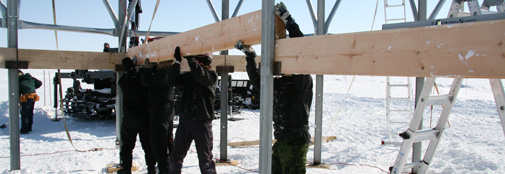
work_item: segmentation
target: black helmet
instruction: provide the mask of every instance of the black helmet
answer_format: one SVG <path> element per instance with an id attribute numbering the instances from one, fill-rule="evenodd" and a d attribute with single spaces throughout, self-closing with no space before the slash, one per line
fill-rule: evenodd
<path id="1" fill-rule="evenodd" d="M 135 65 L 132 60 L 128 57 L 124 57 L 126 58 L 122 59 L 122 66 L 124 70 L 124 71 L 128 71 L 132 70 L 135 66 Z"/>
<path id="2" fill-rule="evenodd" d="M 196 55 L 195 58 L 195 59 L 204 64 L 208 66 L 210 66 L 210 65 L 212 62 L 212 54 L 210 53 L 207 53 L 205 54 Z"/>

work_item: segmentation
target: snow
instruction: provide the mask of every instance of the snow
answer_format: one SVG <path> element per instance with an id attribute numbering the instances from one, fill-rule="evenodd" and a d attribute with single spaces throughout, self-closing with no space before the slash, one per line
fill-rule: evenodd
<path id="1" fill-rule="evenodd" d="M 330 169 L 307 168 L 307 173 L 321 174 L 332 173 L 350 173 L 379 174 L 386 173 L 394 163 L 400 147 L 394 144 L 381 145 L 381 141 L 388 140 L 386 117 L 386 77 L 350 76 L 340 76 L 324 75 L 323 136 L 336 136 L 336 140 L 322 143 L 322 162 L 329 165 Z M 116 128 L 115 120 L 90 120 L 68 117 L 58 122 L 51 121 L 55 112 L 50 103 L 45 106 L 42 97 L 35 107 L 33 132 L 20 136 L 21 170 L 10 171 L 9 127 L 0 130 L 0 174 L 77 173 L 105 173 L 106 164 L 119 162 L 119 151 L 115 146 Z M 505 138 L 488 79 L 465 79 L 449 120 L 450 127 L 445 130 L 428 173 L 505 173 L 505 145 Z M 228 142 L 259 140 L 260 124 L 259 110 L 244 109 L 242 113 L 233 116 L 244 120 L 228 122 Z M 228 146 L 228 158 L 239 162 L 239 166 L 217 166 L 218 173 L 257 173 L 259 166 L 259 146 L 235 148 Z M 183 173 L 199 173 L 198 162 L 193 144 L 184 162 Z M 423 124 L 424 128 L 434 127 L 442 109 L 439 105 L 426 109 Z M 220 158 L 220 120 L 213 120 L 214 146 L 213 153 L 215 158 Z M 133 156 L 134 162 L 140 165 L 140 170 L 135 173 L 147 173 L 140 143 L 138 141 Z M 8 100 L 6 95 L 0 95 L 0 124 L 8 123 Z M 440 93 L 447 93 L 452 83 L 452 78 L 439 78 L 437 83 Z M 7 72 L 3 70 L 0 73 L 0 92 L 8 95 Z M 314 104 L 311 109 L 310 132 L 314 135 L 315 115 Z M 392 129 L 396 132 L 406 131 L 408 123 L 396 124 Z M 26 70 L 39 79 L 47 78 L 41 70 Z M 67 124 L 75 148 L 86 152 L 75 151 L 66 134 L 64 124 Z M 314 146 L 310 146 L 307 159 L 310 163 L 314 158 Z M 234 73 L 233 78 L 248 78 L 244 73 Z M 36 91 L 42 96 L 44 87 Z M 397 117 L 409 121 L 406 115 Z M 426 149 L 428 143 L 424 142 L 422 149 Z M 396 135 L 392 141 L 399 141 Z M 45 87 L 48 94 L 51 88 Z M 51 84 L 46 80 L 47 85 Z"/>

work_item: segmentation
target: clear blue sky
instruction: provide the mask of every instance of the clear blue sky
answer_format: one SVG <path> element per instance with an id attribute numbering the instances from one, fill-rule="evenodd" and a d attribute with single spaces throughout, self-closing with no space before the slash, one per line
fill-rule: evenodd
<path id="1" fill-rule="evenodd" d="M 150 31 L 161 31 L 182 32 L 210 24 L 215 22 L 208 6 L 206 0 L 185 0 L 173 1 L 162 0 L 160 4 Z M 114 28 L 113 22 L 101 0 L 89 0 L 85 1 L 71 0 L 56 0 L 56 8 L 57 24 L 64 25 L 100 28 Z M 373 0 L 360 1 L 352 0 L 343 0 L 332 21 L 328 32 L 336 34 L 366 31 L 370 31 L 377 1 Z M 103 43 L 108 42 L 113 47 L 117 47 L 118 42 L 116 37 L 106 35 L 58 31 L 59 50 L 86 51 L 102 51 Z M 21 0 L 19 20 L 49 24 L 53 24 L 52 7 L 51 0 Z M 19 31 L 19 48 L 26 49 L 35 49 L 56 50 L 55 35 L 53 31 L 37 29 L 24 29 Z M 283 0 L 292 15 L 300 25 L 302 30 L 305 34 L 314 33 L 314 26 L 305 0 Z M 152 17 L 156 0 L 143 0 L 141 3 L 143 10 L 140 21 L 140 30 L 147 30 Z M 238 15 L 260 10 L 262 2 L 258 0 L 245 0 Z M 384 0 L 379 1 L 374 30 L 380 30 L 384 20 Z M 0 28 L 0 47 L 7 47 L 7 28 Z M 436 18 L 445 18 L 452 1 L 448 0 Z M 406 11 L 408 22 L 413 20 L 408 0 L 406 0 Z M 428 16 L 438 1 L 439 0 L 428 0 Z M 326 17 L 336 1 L 326 0 Z M 212 0 L 217 12 L 221 15 L 221 0 Z M 230 0 L 230 16 L 231 16 L 239 0 Z M 116 14 L 119 5 L 117 0 L 109 0 Z M 317 10 L 317 0 L 312 0 L 314 10 Z M 388 16 L 398 15 L 398 13 L 388 13 Z M 401 0 L 389 0 L 390 4 L 394 1 L 401 2 Z M 6 5 L 8 0 L 2 0 Z"/>

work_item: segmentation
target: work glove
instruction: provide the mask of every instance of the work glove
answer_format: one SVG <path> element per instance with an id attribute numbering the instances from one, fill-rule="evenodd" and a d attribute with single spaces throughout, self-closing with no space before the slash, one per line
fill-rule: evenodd
<path id="1" fill-rule="evenodd" d="M 285 5 L 284 6 L 283 2 L 281 2 L 275 5 L 274 10 L 275 14 L 279 16 L 282 20 L 286 27 L 287 28 L 292 25 L 295 21 L 291 16 Z"/>
<path id="2" fill-rule="evenodd" d="M 178 60 L 179 64 L 182 60 L 182 57 L 180 52 L 180 48 L 181 47 L 177 46 L 174 52 L 174 56 L 177 62 Z"/>
<path id="3" fill-rule="evenodd" d="M 148 69 L 152 69 L 153 67 L 157 65 L 157 63 L 151 63 L 147 57 L 144 62 L 144 68 Z"/>
<path id="4" fill-rule="evenodd" d="M 256 54 L 254 48 L 249 45 L 245 45 L 244 46 L 243 41 L 239 40 L 239 42 L 238 40 L 234 46 L 236 48 L 246 54 L 247 57 L 254 58 L 256 57 Z"/>

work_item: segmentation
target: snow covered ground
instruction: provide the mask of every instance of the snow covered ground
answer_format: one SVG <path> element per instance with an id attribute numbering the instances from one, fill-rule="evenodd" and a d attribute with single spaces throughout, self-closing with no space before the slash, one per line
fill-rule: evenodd
<path id="1" fill-rule="evenodd" d="M 381 140 L 389 140 L 386 124 L 386 77 L 357 76 L 353 81 L 353 76 L 324 76 L 323 136 L 337 136 L 336 141 L 322 143 L 322 162 L 331 166 L 330 169 L 307 168 L 307 173 L 336 173 L 347 174 L 351 173 L 378 174 L 386 173 L 389 167 L 393 165 L 399 150 L 400 146 L 392 144 L 381 145 Z M 6 174 L 17 173 L 27 174 L 52 173 L 62 174 L 69 173 L 105 173 L 106 164 L 118 162 L 119 152 L 115 145 L 116 126 L 115 121 L 87 120 L 65 117 L 75 148 L 87 152 L 77 152 L 71 145 L 66 135 L 63 120 L 56 122 L 51 121 L 55 112 L 48 99 L 45 107 L 42 99 L 38 102 L 35 110 L 33 132 L 20 136 L 21 170 L 10 171 L 9 128 L 0 129 L 0 173 Z M 450 127 L 446 129 L 428 173 L 505 173 L 505 138 L 488 80 L 484 79 L 465 79 L 449 120 Z M 241 114 L 233 116 L 245 120 L 228 122 L 228 142 L 259 140 L 260 125 L 259 110 L 251 110 L 245 109 Z M 257 173 L 259 166 L 259 146 L 233 148 L 228 146 L 228 158 L 239 162 L 239 166 L 218 166 L 216 170 L 220 173 Z M 2 70 L 0 77 L 0 92 L 5 95 L 0 95 L 0 124 L 9 123 L 7 94 L 8 89 L 6 71 Z M 183 173 L 199 173 L 198 163 L 193 143 L 184 163 Z M 425 128 L 435 125 L 441 110 L 440 105 L 426 110 L 423 124 Z M 220 121 L 216 119 L 213 123 L 214 139 L 214 157 L 219 159 L 220 149 Z M 134 162 L 142 166 L 137 173 L 147 173 L 142 151 L 138 142 L 134 154 Z M 441 93 L 447 93 L 453 79 L 437 79 L 437 84 Z M 314 133 L 314 104 L 311 112 L 310 133 Z M 397 132 L 406 131 L 407 123 L 392 128 Z M 39 79 L 44 79 L 42 70 L 30 70 Z M 314 157 L 314 149 L 311 145 L 307 158 L 310 163 Z M 245 78 L 244 74 L 234 73 L 233 78 Z M 38 93 L 42 96 L 43 90 L 39 88 Z M 428 143 L 423 143 L 425 149 Z"/>

